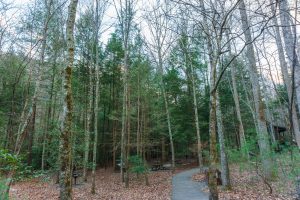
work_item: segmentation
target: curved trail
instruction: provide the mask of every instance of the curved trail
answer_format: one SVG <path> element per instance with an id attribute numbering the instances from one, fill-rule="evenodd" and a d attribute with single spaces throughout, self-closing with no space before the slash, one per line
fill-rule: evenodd
<path id="1" fill-rule="evenodd" d="M 196 174 L 199 170 L 199 168 L 195 168 L 187 171 L 182 172 L 174 176 L 172 180 L 172 200 L 206 200 L 210 199 L 208 193 L 203 192 L 202 189 L 207 186 L 205 182 L 196 182 L 192 180 L 193 173 L 194 174 Z"/>

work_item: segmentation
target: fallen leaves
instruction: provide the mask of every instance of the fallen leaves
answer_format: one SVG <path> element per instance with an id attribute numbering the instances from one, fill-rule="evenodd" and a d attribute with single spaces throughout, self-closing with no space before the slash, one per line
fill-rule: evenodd
<path id="1" fill-rule="evenodd" d="M 198 174 L 195 174 L 192 176 L 192 180 L 198 182 L 202 182 L 207 181 L 207 179 L 206 174 L 200 173 L 196 173 Z"/>
<path id="2" fill-rule="evenodd" d="M 142 175 L 138 179 L 135 174 L 131 174 L 130 179 L 130 184 L 129 188 L 125 188 L 123 183 L 120 180 L 120 173 L 114 173 L 112 169 L 98 169 L 96 176 L 96 194 L 92 195 L 90 191 L 91 187 L 90 178 L 86 184 L 79 180 L 79 185 L 73 186 L 73 196 L 75 200 L 139 200 L 170 200 L 172 172 L 168 171 L 163 171 L 151 172 L 148 174 L 150 186 L 146 186 Z M 32 181 L 20 182 L 13 185 L 11 189 L 10 195 L 12 199 L 19 200 L 54 200 L 58 199 L 59 193 L 59 186 L 53 182 L 44 183 L 36 180 L 30 180 Z"/>
<path id="3" fill-rule="evenodd" d="M 271 195 L 268 188 L 254 170 L 242 170 L 236 165 L 231 165 L 230 168 L 230 177 L 232 186 L 232 190 L 222 190 L 221 185 L 219 188 L 219 199 L 224 200 L 290 200 L 295 199 L 294 193 L 295 187 L 292 182 L 285 179 L 279 178 L 270 183 L 274 192 Z M 195 181 L 206 181 L 205 174 L 198 173 L 200 174 L 196 174 L 191 178 Z M 208 188 L 205 188 L 205 191 L 208 191 Z"/>

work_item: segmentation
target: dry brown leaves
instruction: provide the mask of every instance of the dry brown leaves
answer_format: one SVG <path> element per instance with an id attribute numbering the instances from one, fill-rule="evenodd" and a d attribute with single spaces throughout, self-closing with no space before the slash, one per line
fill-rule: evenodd
<path id="1" fill-rule="evenodd" d="M 293 195 L 295 188 L 291 181 L 284 180 L 279 178 L 275 181 L 271 182 L 270 181 L 273 191 L 271 195 L 269 189 L 264 183 L 261 178 L 257 175 L 255 169 L 254 171 L 250 170 L 243 170 L 242 172 L 238 166 L 230 166 L 230 179 L 231 177 L 232 190 L 223 191 L 221 187 L 219 187 L 219 198 L 223 200 L 291 200 L 296 198 Z M 193 180 L 198 181 L 205 181 L 205 174 L 197 174 L 193 176 Z M 208 188 L 204 188 L 205 192 L 208 192 Z"/>
<path id="2" fill-rule="evenodd" d="M 207 180 L 207 178 L 205 174 L 201 173 L 196 173 L 198 174 L 194 174 L 192 177 L 192 180 L 198 182 L 203 182 Z"/>
<path id="3" fill-rule="evenodd" d="M 150 186 L 146 186 L 142 176 L 138 178 L 133 174 L 131 174 L 130 181 L 130 185 L 128 189 L 125 188 L 123 183 L 120 182 L 120 173 L 115 173 L 110 169 L 105 170 L 101 169 L 97 171 L 96 178 L 96 194 L 94 195 L 90 194 L 91 188 L 91 184 L 90 182 L 91 178 L 89 178 L 88 183 L 84 184 L 80 179 L 79 184 L 73 187 L 73 195 L 75 200 L 146 200 L 170 200 L 171 188 L 171 183 L 172 173 L 169 171 L 158 171 L 149 173 L 149 180 Z M 54 200 L 58 199 L 59 191 L 58 185 L 53 183 L 44 183 L 38 180 L 30 180 L 32 181 L 20 182 L 12 186 L 10 196 L 15 200 Z"/>

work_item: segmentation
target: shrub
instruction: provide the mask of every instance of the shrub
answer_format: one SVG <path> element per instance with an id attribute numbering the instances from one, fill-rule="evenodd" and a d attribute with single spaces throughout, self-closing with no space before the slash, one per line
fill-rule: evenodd
<path id="1" fill-rule="evenodd" d="M 131 156 L 128 158 L 129 164 L 129 171 L 133 173 L 140 174 L 146 173 L 148 170 L 148 168 L 141 157 L 137 155 L 133 155 L 135 156 Z"/>

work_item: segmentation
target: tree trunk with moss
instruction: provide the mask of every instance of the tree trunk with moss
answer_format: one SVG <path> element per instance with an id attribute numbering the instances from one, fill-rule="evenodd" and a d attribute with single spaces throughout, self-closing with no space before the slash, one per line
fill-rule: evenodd
<path id="1" fill-rule="evenodd" d="M 214 89 L 216 82 L 216 68 L 217 62 L 213 60 L 212 59 L 211 65 L 210 88 L 210 107 L 209 122 L 210 154 L 210 161 L 208 182 L 210 194 L 209 199 L 212 200 L 218 200 L 217 176 L 217 167 L 218 163 L 217 162 L 218 158 L 217 153 L 217 129 L 216 125 L 217 121 L 216 115 L 217 105 L 217 97 L 216 90 Z"/>
<path id="2" fill-rule="evenodd" d="M 230 189 L 231 187 L 230 179 L 228 162 L 226 148 L 225 143 L 224 130 L 222 117 L 222 113 L 221 108 L 219 94 L 217 90 L 216 114 L 217 118 L 218 136 L 220 148 L 221 167 L 221 174 L 222 184 L 225 190 L 226 189 Z"/>
<path id="3" fill-rule="evenodd" d="M 63 116 L 60 139 L 60 146 L 59 150 L 60 160 L 60 193 L 59 198 L 62 200 L 72 200 L 72 171 L 71 167 L 72 161 L 72 116 L 73 109 L 72 90 L 72 70 L 74 63 L 74 52 L 75 48 L 74 39 L 74 28 L 77 8 L 78 0 L 71 0 L 68 9 L 68 15 L 66 29 L 66 33 L 68 53 L 67 61 L 68 63 L 64 70 L 64 81 L 63 85 L 64 91 Z"/>

